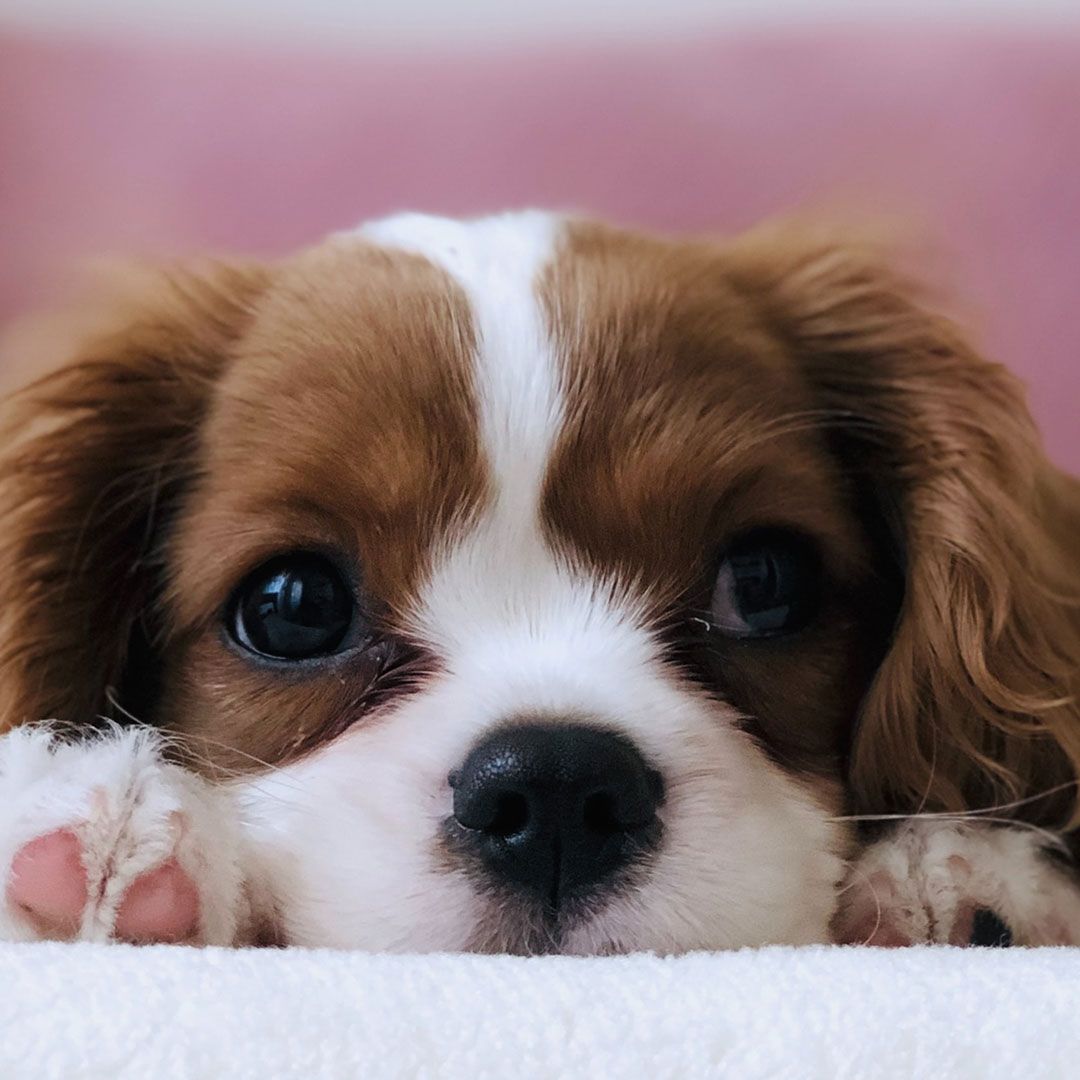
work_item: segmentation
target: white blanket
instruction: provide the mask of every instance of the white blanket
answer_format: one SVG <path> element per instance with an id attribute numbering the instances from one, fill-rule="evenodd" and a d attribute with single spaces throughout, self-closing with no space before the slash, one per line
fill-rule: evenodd
<path id="1" fill-rule="evenodd" d="M 777 949 L 665 959 L 646 956 L 589 960 L 453 956 L 405 957 L 294 950 L 241 951 L 49 945 L 0 946 L 0 1076 L 5 1080 L 226 1077 L 230 1080 L 430 1078 L 691 1078 L 696 1076 L 822 1078 L 1080 1077 L 1080 949 Z"/>

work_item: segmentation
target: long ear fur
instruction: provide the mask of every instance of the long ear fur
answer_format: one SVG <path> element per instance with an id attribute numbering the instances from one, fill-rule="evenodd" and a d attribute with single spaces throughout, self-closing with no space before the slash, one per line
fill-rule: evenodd
<path id="1" fill-rule="evenodd" d="M 247 320 L 249 303 L 264 281 L 260 269 L 217 266 L 198 273 L 163 274 L 141 279 L 138 294 L 125 296 L 114 307 L 108 327 L 78 340 L 63 365 L 0 404 L 0 700 L 0 731 L 24 722 L 47 718 L 78 725 L 92 724 L 106 712 L 114 695 L 122 695 L 129 652 L 153 627 L 147 608 L 157 586 L 157 556 L 162 529 L 192 472 L 201 421 L 232 341 Z"/>
<path id="2" fill-rule="evenodd" d="M 979 357 L 949 320 L 931 311 L 909 281 L 889 269 L 874 244 L 835 238 L 829 231 L 788 226 L 747 235 L 731 252 L 733 275 L 795 352 L 836 430 L 836 446 L 849 475 L 891 513 L 903 565 L 904 597 L 891 643 L 863 705 L 850 754 L 850 782 L 857 811 L 966 810 L 1032 798 L 1019 815 L 1058 826 L 1080 825 L 1076 782 L 1080 759 L 1080 484 L 1055 470 L 1045 459 L 1019 384 L 1006 370 Z M 1058 787 L 1055 796 L 1033 798 Z"/>

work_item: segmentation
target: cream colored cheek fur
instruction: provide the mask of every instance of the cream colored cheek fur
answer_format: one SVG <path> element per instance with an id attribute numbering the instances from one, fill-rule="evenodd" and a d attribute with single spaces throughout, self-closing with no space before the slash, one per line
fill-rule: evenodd
<path id="1" fill-rule="evenodd" d="M 611 609 L 579 595 L 575 611 L 569 589 L 565 603 L 553 603 L 550 611 L 472 635 L 470 647 L 449 658 L 449 675 L 368 727 L 358 727 L 308 760 L 241 786 L 238 792 L 258 875 L 270 887 L 289 942 L 389 950 L 461 949 L 474 940 L 487 905 L 463 870 L 450 870 L 435 848 L 441 824 L 453 811 L 447 776 L 491 727 L 523 717 L 580 723 L 583 717 L 628 735 L 665 778 L 668 795 L 661 811 L 665 839 L 641 886 L 608 904 L 595 918 L 574 929 L 563 942 L 564 951 L 590 953 L 606 950 L 716 948 L 767 943 L 825 941 L 841 871 L 838 831 L 809 792 L 775 768 L 734 724 L 729 710 L 671 682 L 657 663 L 648 639 Z"/>

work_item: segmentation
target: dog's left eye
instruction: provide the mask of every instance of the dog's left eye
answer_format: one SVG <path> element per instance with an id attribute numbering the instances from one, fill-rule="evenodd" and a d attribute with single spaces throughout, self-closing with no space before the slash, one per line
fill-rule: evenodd
<path id="1" fill-rule="evenodd" d="M 251 652 L 277 659 L 296 661 L 334 654 L 343 643 L 353 622 L 355 605 L 352 593 L 336 569 L 322 557 L 306 553 L 298 553 L 273 559 L 255 571 L 240 587 L 231 604 L 230 630 L 235 640 Z"/>
<path id="2" fill-rule="evenodd" d="M 710 629 L 727 636 L 737 638 L 765 638 L 793 632 L 806 626 L 817 612 L 820 596 L 820 565 L 816 550 L 810 542 L 797 535 L 778 529 L 761 529 L 745 534 L 729 546 L 719 567 L 711 601 Z"/>

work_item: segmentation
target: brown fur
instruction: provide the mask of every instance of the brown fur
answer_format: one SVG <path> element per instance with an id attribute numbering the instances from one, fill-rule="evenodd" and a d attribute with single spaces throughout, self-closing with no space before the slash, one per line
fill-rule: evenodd
<path id="1" fill-rule="evenodd" d="M 853 806 L 868 811 L 956 808 L 1034 794 L 1074 779 L 1080 756 L 1075 674 L 1080 653 L 1077 485 L 1045 462 L 1015 381 L 973 352 L 950 323 L 926 309 L 910 286 L 857 243 L 787 227 L 748 235 L 729 247 L 652 240 L 580 226 L 541 286 L 571 399 L 570 419 L 550 468 L 543 508 L 552 538 L 569 556 L 647 588 L 663 626 L 695 598 L 714 553 L 741 528 L 783 522 L 820 538 L 829 582 L 825 616 L 807 633 L 750 649 L 731 642 L 687 658 L 673 635 L 673 656 L 756 718 L 762 740 L 788 765 L 830 773 L 846 761 Z M 425 261 L 339 241 L 274 270 L 239 268 L 175 279 L 114 331 L 81 343 L 67 367 L 8 401 L 0 431 L 0 689 L 5 727 L 49 715 L 84 723 L 106 709 L 111 686 L 127 706 L 203 740 L 200 755 L 229 768 L 292 757 L 369 713 L 383 669 L 426 662 L 407 641 L 371 669 L 342 671 L 331 662 L 303 679 L 262 672 L 225 645 L 218 619 L 229 592 L 261 560 L 284 549 L 315 546 L 342 552 L 364 569 L 363 589 L 387 638 L 402 625 L 433 545 L 468 519 L 487 499 L 468 364 L 474 337 L 464 297 Z M 1055 825 L 1080 821 L 1073 790 L 1024 810 Z M 899 559 L 904 603 L 891 594 L 890 552 Z M 143 673 L 159 673 L 167 692 L 155 696 Z"/>
<path id="2" fill-rule="evenodd" d="M 473 332 L 465 299 L 445 275 L 418 257 L 385 252 L 354 241 L 318 248 L 280 270 L 219 384 L 204 436 L 202 480 L 193 488 L 170 550 L 169 606 L 173 616 L 162 720 L 207 742 L 207 756 L 233 769 L 280 762 L 326 740 L 372 711 L 379 680 L 414 676 L 428 665 L 422 653 L 397 639 L 433 547 L 469 518 L 486 499 L 487 477 L 479 452 L 470 370 Z M 363 571 L 362 589 L 379 631 L 396 630 L 383 649 L 361 656 L 347 669 L 330 662 L 312 679 L 257 669 L 223 643 L 218 621 L 223 603 L 244 575 L 269 557 L 292 548 L 337 552 Z"/>
<path id="3" fill-rule="evenodd" d="M 808 401 L 808 387 L 798 364 L 731 284 L 714 246 L 630 236 L 615 229 L 581 224 L 572 228 L 544 283 L 543 294 L 566 378 L 569 416 L 548 473 L 544 510 L 556 542 L 604 573 L 613 574 L 653 595 L 656 620 L 671 623 L 672 655 L 705 684 L 741 709 L 766 748 L 786 765 L 835 777 L 840 770 L 855 709 L 883 644 L 889 610 L 868 542 Z M 824 613 L 806 633 L 750 644 L 717 637 L 703 642 L 681 632 L 686 607 L 707 608 L 717 555 L 739 533 L 760 525 L 783 525 L 819 540 L 825 563 Z"/>
<path id="4" fill-rule="evenodd" d="M 194 466 L 197 445 L 211 392 L 232 341 L 248 320 L 251 301 L 265 285 L 266 273 L 260 268 L 219 267 L 199 273 L 164 276 L 153 291 L 154 305 L 118 303 L 112 326 L 76 343 L 69 363 L 8 399 L 0 422 L 0 579 L 7 597 L 0 613 L 0 730 L 43 717 L 87 725 L 107 710 L 109 693 L 124 681 L 129 646 L 139 622 L 158 622 L 150 603 L 159 570 L 156 540 L 170 507 Z"/>
<path id="5" fill-rule="evenodd" d="M 836 443 L 849 472 L 871 486 L 897 533 L 905 566 L 905 600 L 890 646 L 860 712 L 849 777 L 856 808 L 867 811 L 963 808 L 1026 799 L 1065 785 L 1063 790 L 1022 807 L 1022 816 L 1060 826 L 1080 824 L 1080 802 L 1074 785 L 1080 761 L 1080 545 L 1080 485 L 1056 471 L 1045 458 L 1018 382 L 1004 368 L 980 358 L 953 324 L 928 308 L 911 282 L 890 271 L 878 250 L 820 230 L 774 227 L 746 235 L 727 256 L 732 279 L 801 363 L 825 408 L 836 411 Z"/>

